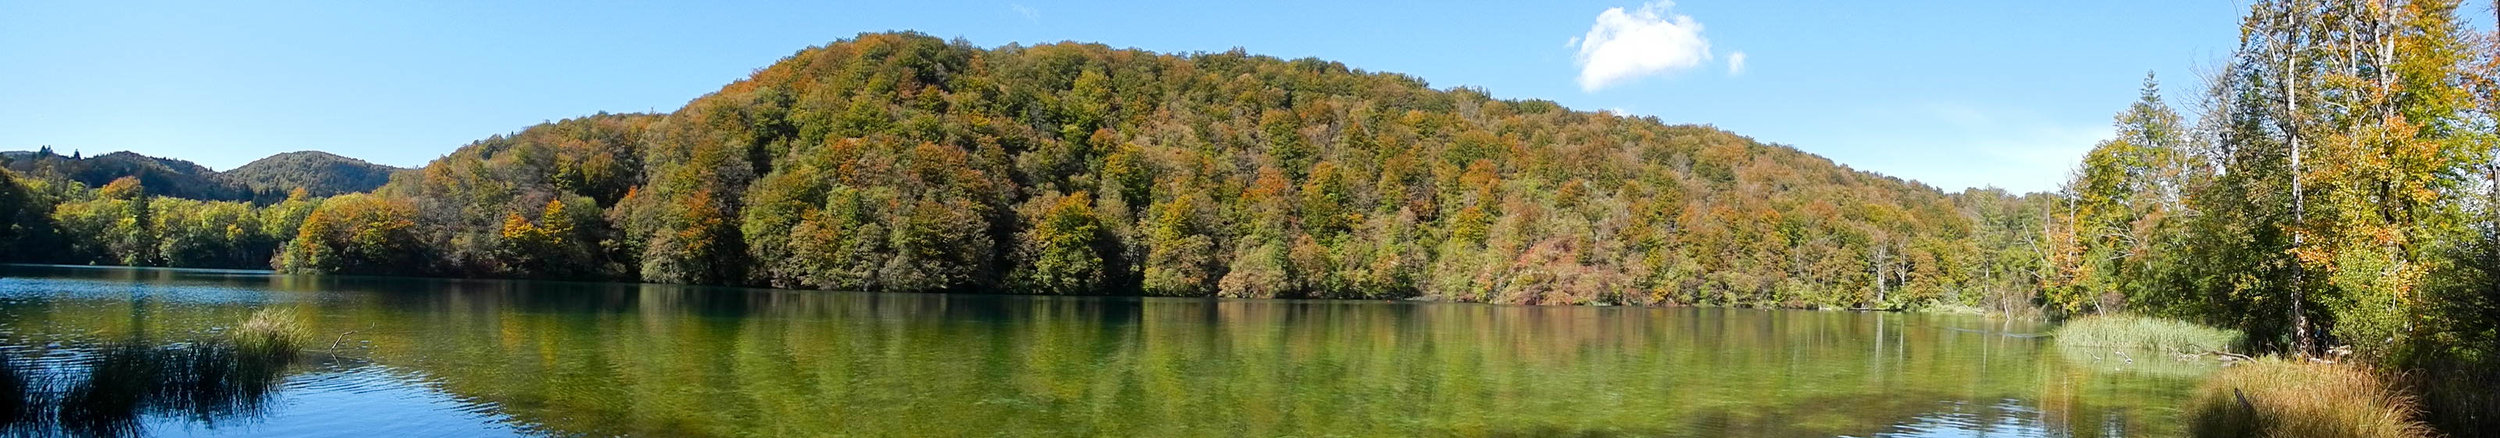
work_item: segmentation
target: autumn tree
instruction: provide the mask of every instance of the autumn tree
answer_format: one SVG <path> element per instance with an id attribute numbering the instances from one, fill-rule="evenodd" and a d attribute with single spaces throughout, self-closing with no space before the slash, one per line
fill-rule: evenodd
<path id="1" fill-rule="evenodd" d="M 1218 250 L 1208 218 L 1211 214 L 1206 205 L 1212 202 L 1197 194 L 1183 194 L 1168 201 L 1148 208 L 1148 222 L 1144 229 L 1147 251 L 1144 261 L 1142 287 L 1147 294 L 1174 296 L 1208 296 L 1215 290 L 1219 265 L 1215 265 Z"/>
<path id="2" fill-rule="evenodd" d="M 426 266 L 428 259 L 426 249 L 417 237 L 415 205 L 411 201 L 366 194 L 351 194 L 325 199 L 308 215 L 296 236 L 279 257 L 279 268 L 284 271 L 308 273 L 408 273 L 411 266 Z"/>

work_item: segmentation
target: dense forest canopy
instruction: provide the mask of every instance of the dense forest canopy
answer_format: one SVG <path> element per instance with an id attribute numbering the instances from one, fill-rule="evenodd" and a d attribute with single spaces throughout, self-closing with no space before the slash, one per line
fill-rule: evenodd
<path id="1" fill-rule="evenodd" d="M 1473 89 L 1435 90 L 1409 76 L 1361 72 L 1317 59 L 1283 60 L 1234 52 L 1170 55 L 1081 44 L 984 49 L 915 34 L 869 34 L 802 52 L 667 115 L 601 115 L 556 123 L 475 144 L 382 191 L 423 205 L 418 227 L 443 272 L 476 275 L 599 275 L 671 282 L 904 291 L 1005 288 L 1024 292 L 1276 297 L 1415 297 L 1513 303 L 1687 303 L 1847 307 L 1974 303 L 1987 285 L 1968 245 L 1972 222 L 1951 198 L 1929 187 L 1843 168 L 1813 155 L 1711 129 L 1563 109 L 1551 102 L 1497 100 Z"/>

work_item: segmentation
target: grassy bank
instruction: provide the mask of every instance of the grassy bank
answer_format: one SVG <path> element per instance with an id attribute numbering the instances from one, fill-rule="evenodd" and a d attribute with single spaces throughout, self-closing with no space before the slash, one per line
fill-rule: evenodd
<path id="1" fill-rule="evenodd" d="M 2216 373 L 2201 386 L 2187 410 L 2195 436 L 2212 437 L 2431 437 L 2430 429 L 2416 419 L 2420 411 L 2414 400 L 2367 368 L 2346 364 L 2302 363 L 2270 358 L 2248 362 Z"/>
<path id="2" fill-rule="evenodd" d="M 2180 321 L 2132 315 L 2096 315 L 2070 319 L 2053 332 L 2059 347 L 2075 358 L 2127 361 L 2121 370 L 2203 376 L 2205 380 L 2187 409 L 2194 435 L 2212 437 L 2423 437 L 2445 433 L 2460 436 L 2477 436 L 2493 429 L 2500 399 L 2491 389 L 2491 382 L 2500 382 L 2500 371 L 2476 362 L 2450 360 L 2411 364 L 2401 372 L 2387 372 L 2358 363 L 2314 363 L 2271 356 L 2246 361 L 2244 356 L 2207 354 L 2246 352 L 2243 333 Z M 2172 356 L 2178 361 L 2151 359 L 2152 355 Z M 2215 362 L 2191 357 L 2223 359 L 2218 370 Z"/>
<path id="3" fill-rule="evenodd" d="M 2053 333 L 2059 346 L 2074 348 L 2088 347 L 2103 349 L 2135 350 L 2179 354 L 2194 354 L 2236 351 L 2244 335 L 2237 331 L 2209 327 L 2187 322 L 2131 315 L 2090 315 L 2069 320 Z"/>

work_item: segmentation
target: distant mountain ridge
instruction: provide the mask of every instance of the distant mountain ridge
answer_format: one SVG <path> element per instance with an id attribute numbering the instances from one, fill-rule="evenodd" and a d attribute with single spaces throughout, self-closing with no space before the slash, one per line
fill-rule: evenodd
<path id="1" fill-rule="evenodd" d="M 223 176 L 208 168 L 188 161 L 147 156 L 129 152 L 117 152 L 92 156 L 64 156 L 45 150 L 31 152 L 13 152 L 0 156 L 0 163 L 10 170 L 25 174 L 56 173 L 62 177 L 93 187 L 99 187 L 123 177 L 135 177 L 154 194 L 190 199 L 242 201 L 255 199 L 258 195 L 249 185 Z"/>
<path id="2" fill-rule="evenodd" d="M 191 161 L 150 156 L 124 151 L 92 156 L 63 155 L 45 149 L 36 151 L 0 151 L 0 167 L 23 174 L 52 173 L 91 187 L 99 187 L 124 177 L 134 177 L 153 194 L 188 199 L 224 201 L 273 201 L 282 198 L 299 186 L 318 196 L 371 191 L 388 182 L 390 175 L 401 169 L 319 151 L 290 152 L 264 158 L 226 172 L 219 172 Z"/>

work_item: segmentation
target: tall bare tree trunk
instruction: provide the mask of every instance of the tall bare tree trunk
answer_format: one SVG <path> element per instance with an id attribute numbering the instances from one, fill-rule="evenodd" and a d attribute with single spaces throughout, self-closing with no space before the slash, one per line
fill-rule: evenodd
<path id="1" fill-rule="evenodd" d="M 2298 250 L 2305 246 L 2305 235 L 2299 228 L 2305 225 L 2305 209 L 2302 182 L 2302 149 L 2300 133 L 2297 78 L 2299 38 L 2304 30 L 2302 20 L 2305 6 L 2296 1 L 2285 8 L 2285 17 L 2290 23 L 2278 54 L 2283 57 L 2284 68 L 2279 74 L 2284 94 L 2285 113 L 2283 123 L 2289 146 L 2290 160 L 2290 181 L 2294 216 L 2293 249 Z M 2305 268 L 2297 259 L 2292 262 L 2293 276 L 2290 309 L 2295 341 L 2295 351 L 2305 356 L 2314 350 L 2314 342 L 2305 310 L 2306 291 Z"/>
<path id="2" fill-rule="evenodd" d="M 1885 300 L 1886 292 L 1885 270 L 1883 264 L 1887 254 L 1887 247 L 1879 243 L 1875 246 L 1872 260 L 1871 273 L 1873 277 L 1876 293 L 1874 301 L 1869 307 L 1881 307 Z"/>

